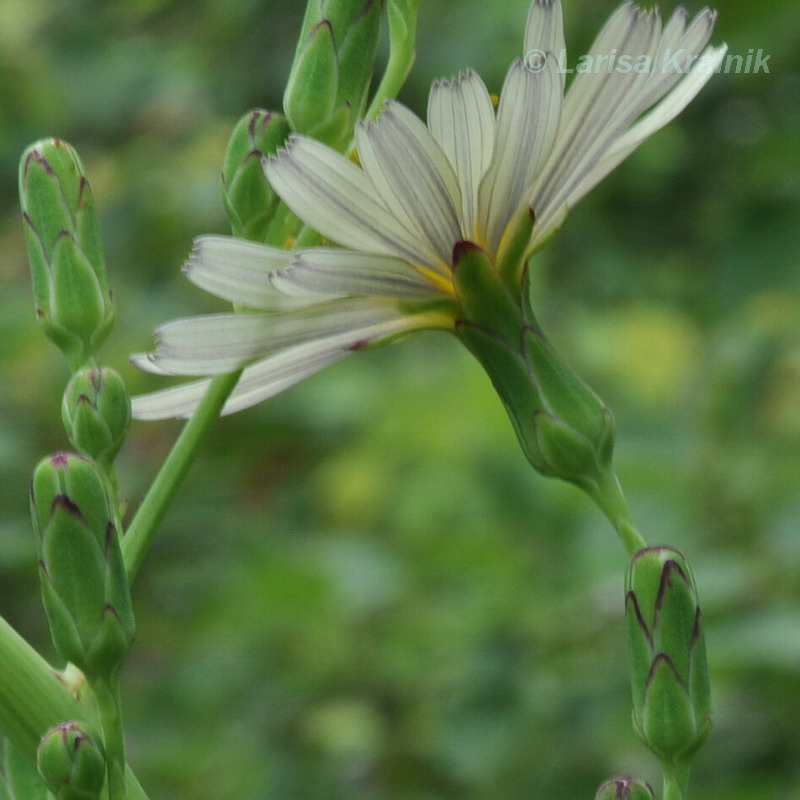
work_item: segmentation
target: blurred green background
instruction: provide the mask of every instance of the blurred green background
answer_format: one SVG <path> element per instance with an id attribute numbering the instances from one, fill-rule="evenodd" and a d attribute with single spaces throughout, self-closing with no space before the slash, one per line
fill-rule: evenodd
<path id="1" fill-rule="evenodd" d="M 449 337 L 421 334 L 402 344 L 359 355 L 260 407 L 220 422 L 177 500 L 135 586 L 139 640 L 123 675 L 130 761 L 154 800 L 501 800 L 587 798 L 611 774 L 628 771 L 658 783 L 657 766 L 631 731 L 622 616 L 623 551 L 603 517 L 577 490 L 534 475 L 522 457 L 499 402 L 477 364 Z M 694 564 L 705 615 L 716 712 L 716 729 L 697 760 L 693 796 L 705 800 L 800 799 L 800 7 L 795 0 L 719 0 L 720 21 L 714 39 L 740 55 L 763 47 L 770 73 L 718 75 L 680 118 L 650 141 L 575 210 L 562 233 L 536 258 L 540 316 L 558 348 L 612 406 L 618 422 L 617 468 L 647 540 L 679 546 Z M 27 476 L 41 456 L 65 446 L 58 413 L 67 368 L 35 326 L 16 199 L 16 161 L 33 139 L 56 134 L 78 147 L 93 181 L 118 309 L 118 325 L 103 355 L 139 393 L 161 385 L 128 365 L 128 353 L 150 348 L 152 327 L 172 317 L 224 307 L 179 276 L 194 235 L 228 230 L 219 198 L 218 176 L 228 132 L 250 106 L 279 107 L 304 4 L 261 0 L 132 0 L 124 2 L 0 0 L 0 236 L 2 301 L 0 352 L 0 611 L 45 654 L 51 654 L 38 594 L 27 506 Z M 431 80 L 473 65 L 495 91 L 520 45 L 528 2 L 424 1 L 421 15 L 418 59 L 402 99 L 422 114 Z M 136 424 L 119 465 L 125 493 L 136 506 L 179 429 L 178 423 Z M 582 53 L 615 4 L 607 0 L 564 0 L 572 56 Z"/>

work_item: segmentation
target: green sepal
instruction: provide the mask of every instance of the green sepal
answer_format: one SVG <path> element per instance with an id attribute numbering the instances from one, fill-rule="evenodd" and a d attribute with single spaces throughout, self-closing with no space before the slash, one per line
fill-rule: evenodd
<path id="1" fill-rule="evenodd" d="M 635 720 L 639 733 L 652 751 L 663 761 L 670 763 L 679 762 L 687 756 L 694 753 L 704 739 L 707 732 L 699 730 L 688 691 L 669 657 L 660 652 L 654 659 L 647 682 L 641 719 Z"/>
<path id="2" fill-rule="evenodd" d="M 624 776 L 618 776 L 607 781 L 600 786 L 595 796 L 595 800 L 654 800 L 654 793 L 652 787 L 643 781 L 628 775 Z"/>
<path id="3" fill-rule="evenodd" d="M 65 722 L 49 730 L 41 740 L 37 754 L 37 764 L 39 773 L 52 792 L 54 800 L 99 800 L 103 791 L 106 772 L 106 760 L 101 749 L 81 726 L 75 722 Z"/>
<path id="4" fill-rule="evenodd" d="M 262 158 L 276 152 L 284 143 L 290 132 L 289 124 L 283 115 L 255 108 L 241 117 L 234 129 L 228 143 L 222 169 L 222 197 L 225 210 L 229 217 L 234 235 L 256 241 L 265 242 L 269 225 L 280 200 L 268 182 L 262 168 Z"/>
<path id="5" fill-rule="evenodd" d="M 312 28 L 302 48 L 297 55 L 285 89 L 283 104 L 285 114 L 294 132 L 314 136 L 328 123 L 336 106 L 339 71 L 333 29 L 329 19 L 323 19 Z"/>
<path id="6" fill-rule="evenodd" d="M 465 318 L 469 323 L 480 326 L 504 338 L 509 346 L 513 347 L 519 342 L 524 322 L 520 305 L 519 298 L 511 294 L 500 282 L 494 267 L 488 255 L 483 249 L 468 241 L 462 241 L 455 245 L 452 256 L 453 284 Z"/>
<path id="7" fill-rule="evenodd" d="M 31 503 L 39 554 L 42 597 L 54 645 L 61 656 L 81 669 L 91 681 L 98 676 L 109 678 L 115 676 L 133 641 L 135 627 L 127 578 L 104 480 L 92 462 L 78 455 L 62 453 L 42 461 L 35 470 L 32 484 Z"/>
<path id="8" fill-rule="evenodd" d="M 589 444 L 591 457 L 584 453 L 582 460 L 585 466 L 577 468 L 575 475 L 579 476 L 585 469 L 593 479 L 597 467 L 610 467 L 615 435 L 615 424 L 610 411 L 596 394 L 555 351 L 549 342 L 538 328 L 526 326 L 523 332 L 523 352 L 531 368 L 545 404 L 545 410 Z"/>
<path id="9" fill-rule="evenodd" d="M 62 402 L 62 421 L 71 443 L 79 453 L 95 460 L 108 472 L 125 439 L 131 420 L 131 407 L 130 398 L 122 378 L 114 369 L 89 366 L 75 373 L 65 391 Z"/>
<path id="10" fill-rule="evenodd" d="M 348 27 L 344 36 L 338 40 L 337 54 L 339 69 L 339 75 L 337 95 L 337 106 L 347 110 L 347 129 L 340 134 L 340 140 L 331 145 L 340 150 L 348 144 L 357 120 L 363 116 L 367 101 L 381 29 L 383 4 L 382 0 L 368 0 L 360 9 L 353 23 Z"/>
<path id="11" fill-rule="evenodd" d="M 0 798 L 11 800 L 49 800 L 47 787 L 38 773 L 33 762 L 26 757 L 10 740 L 6 739 L 4 743 L 3 766 L 3 777 L 0 781 Z"/>
<path id="12" fill-rule="evenodd" d="M 610 412 L 599 398 L 557 354 L 536 325 L 527 298 L 527 280 L 514 292 L 502 283 L 485 251 L 470 242 L 459 242 L 453 250 L 453 282 L 462 317 L 456 321 L 456 332 L 486 370 L 505 405 L 526 457 L 540 473 L 573 482 L 591 492 L 610 473 L 614 438 L 614 422 Z"/>

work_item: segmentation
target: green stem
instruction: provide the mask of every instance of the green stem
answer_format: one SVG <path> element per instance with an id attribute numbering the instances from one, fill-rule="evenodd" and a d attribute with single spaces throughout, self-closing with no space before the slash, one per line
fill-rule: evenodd
<path id="1" fill-rule="evenodd" d="M 93 719 L 95 711 L 88 703 L 73 696 L 67 682 L 0 616 L 0 719 L 0 733 L 6 736 L 26 758 L 35 763 L 37 747 L 42 736 L 51 728 L 65 721 Z M 126 770 L 127 800 L 147 800 L 147 796 L 131 771 Z"/>
<path id="2" fill-rule="evenodd" d="M 647 545 L 638 530 L 614 470 L 610 468 L 601 472 L 597 483 L 584 487 L 605 514 L 614 527 L 629 555 L 632 555 Z"/>
<path id="3" fill-rule="evenodd" d="M 108 774 L 108 786 L 109 800 L 128 800 L 125 772 L 126 763 L 121 713 L 120 693 L 118 680 L 115 678 L 110 681 L 96 681 L 92 687 L 98 707 L 103 732 Z"/>
<path id="4" fill-rule="evenodd" d="M 121 542 L 122 551 L 129 580 L 133 580 L 155 536 L 159 523 L 163 518 L 170 503 L 186 475 L 204 438 L 218 417 L 228 397 L 235 387 L 241 374 L 241 370 L 231 374 L 218 376 L 213 379 L 205 395 L 193 415 L 186 424 L 169 455 L 160 470 Z"/>
<path id="5" fill-rule="evenodd" d="M 410 71 L 415 59 L 415 46 L 417 15 L 419 0 L 390 0 L 387 11 L 389 24 L 390 53 L 388 62 L 380 83 L 365 115 L 365 120 L 371 120 L 377 117 L 381 111 L 385 100 L 395 98 L 402 87 Z"/>
<path id="6" fill-rule="evenodd" d="M 676 767 L 667 769 L 662 766 L 663 778 L 663 800 L 685 800 L 688 786 L 689 776 L 689 768 L 684 769 Z"/>

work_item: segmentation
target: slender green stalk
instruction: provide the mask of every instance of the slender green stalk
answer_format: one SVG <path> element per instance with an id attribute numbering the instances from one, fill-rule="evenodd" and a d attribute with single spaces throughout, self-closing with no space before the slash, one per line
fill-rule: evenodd
<path id="1" fill-rule="evenodd" d="M 663 768 L 663 800 L 686 800 L 686 791 L 688 786 L 689 774 L 689 768 L 683 769 L 676 767 L 672 769 L 667 769 Z"/>
<path id="2" fill-rule="evenodd" d="M 419 0 L 394 0 L 388 4 L 390 51 L 389 59 L 380 83 L 365 115 L 366 120 L 375 119 L 381 111 L 385 100 L 395 98 L 402 87 L 413 65 L 416 56 L 415 47 L 417 16 Z"/>
<path id="3" fill-rule="evenodd" d="M 96 681 L 92 687 L 99 711 L 101 724 L 103 731 L 108 773 L 108 786 L 109 800 L 128 800 L 125 773 L 125 758 L 124 737 L 122 725 L 121 705 L 118 679 L 114 678 L 110 681 Z"/>
<path id="4" fill-rule="evenodd" d="M 40 656 L 4 619 L 0 617 L 0 717 L 0 730 L 33 764 L 40 739 L 51 728 L 65 721 L 94 719 L 95 710 L 87 701 L 76 699 L 71 692 L 67 681 Z M 131 771 L 126 771 L 127 800 L 147 800 L 147 796 Z"/>
<path id="5" fill-rule="evenodd" d="M 638 530 L 618 480 L 612 468 L 601 472 L 599 481 L 595 484 L 585 487 L 607 517 L 614 527 L 629 555 L 632 555 L 642 548 L 646 547 L 646 543 Z"/>
<path id="6" fill-rule="evenodd" d="M 159 524 L 188 471 L 203 440 L 218 417 L 228 397 L 235 387 L 241 374 L 240 371 L 214 378 L 205 396 L 184 428 L 158 474 L 121 542 L 122 551 L 129 580 L 133 580 L 155 536 Z"/>

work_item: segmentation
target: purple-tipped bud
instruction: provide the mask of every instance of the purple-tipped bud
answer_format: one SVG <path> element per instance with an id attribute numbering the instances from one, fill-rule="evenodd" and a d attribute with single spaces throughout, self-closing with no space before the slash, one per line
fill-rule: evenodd
<path id="1" fill-rule="evenodd" d="M 667 765 L 686 766 L 709 733 L 711 722 L 710 693 L 704 640 L 695 584 L 691 570 L 683 554 L 671 547 L 649 547 L 633 555 L 626 577 L 626 616 L 628 632 L 630 670 L 632 686 L 634 727 L 651 750 Z"/>
<path id="2" fill-rule="evenodd" d="M 65 354 L 73 371 L 83 365 L 95 354 L 106 337 L 113 322 L 113 312 L 91 188 L 80 158 L 70 145 L 60 139 L 44 139 L 29 147 L 22 156 L 19 175 L 19 187 L 24 230 L 32 276 L 37 319 L 47 335 Z"/>
<path id="3" fill-rule="evenodd" d="M 81 669 L 90 679 L 95 676 L 114 677 L 132 643 L 135 628 L 128 583 L 105 481 L 94 463 L 84 457 L 68 453 L 59 453 L 41 461 L 34 471 L 31 489 L 31 507 L 38 548 L 42 596 L 54 645 L 61 656 Z"/>

